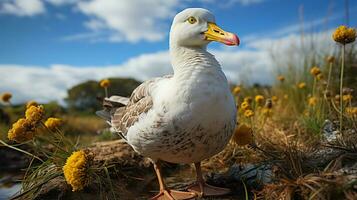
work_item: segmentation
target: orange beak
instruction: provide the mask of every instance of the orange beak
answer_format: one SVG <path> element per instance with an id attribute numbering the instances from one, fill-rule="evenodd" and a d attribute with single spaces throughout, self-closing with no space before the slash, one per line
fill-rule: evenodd
<path id="1" fill-rule="evenodd" d="M 234 34 L 223 30 L 214 23 L 208 23 L 208 29 L 204 34 L 206 38 L 205 39 L 209 41 L 215 41 L 220 42 L 227 45 L 231 46 L 235 45 L 238 46 L 240 42 L 238 37 Z"/>

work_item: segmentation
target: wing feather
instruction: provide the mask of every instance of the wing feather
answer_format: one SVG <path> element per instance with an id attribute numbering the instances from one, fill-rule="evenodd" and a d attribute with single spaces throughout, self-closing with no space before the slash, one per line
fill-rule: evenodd
<path id="1" fill-rule="evenodd" d="M 156 87 L 158 82 L 172 77 L 172 75 L 156 78 L 146 81 L 136 88 L 129 99 L 127 105 L 123 107 L 117 108 L 111 115 L 111 124 L 114 129 L 122 134 L 126 136 L 128 129 L 132 126 L 138 121 L 141 114 L 146 113 L 152 108 L 153 104 L 151 93 L 154 88 Z"/>

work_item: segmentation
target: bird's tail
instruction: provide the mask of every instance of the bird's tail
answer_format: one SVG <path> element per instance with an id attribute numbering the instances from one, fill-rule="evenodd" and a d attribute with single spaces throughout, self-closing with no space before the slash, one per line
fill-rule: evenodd
<path id="1" fill-rule="evenodd" d="M 103 99 L 103 110 L 97 111 L 96 110 L 96 115 L 100 117 L 105 120 L 109 125 L 113 127 L 111 121 L 114 114 L 117 110 L 118 109 L 126 109 L 122 107 L 126 106 L 129 102 L 129 98 L 120 96 L 112 96 L 108 98 L 107 97 Z M 113 131 L 116 133 L 125 140 L 127 139 L 122 135 L 121 131 Z"/>
<path id="2" fill-rule="evenodd" d="M 129 102 L 129 98 L 125 97 L 117 96 L 112 96 L 108 98 L 107 97 L 103 99 L 102 104 L 103 106 L 103 110 L 97 111 L 96 114 L 108 122 L 110 122 L 113 115 L 118 108 L 126 106 Z"/>

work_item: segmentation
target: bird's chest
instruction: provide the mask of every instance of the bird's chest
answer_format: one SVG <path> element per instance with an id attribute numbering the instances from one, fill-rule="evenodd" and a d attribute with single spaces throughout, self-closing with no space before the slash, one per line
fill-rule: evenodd
<path id="1" fill-rule="evenodd" d="M 233 99 L 228 87 L 226 79 L 219 77 L 221 76 L 210 74 L 205 74 L 205 76 L 199 76 L 191 78 L 180 86 L 177 92 L 177 100 L 183 102 L 183 108 L 182 112 L 186 112 L 189 116 L 187 117 L 198 118 L 203 122 L 205 121 L 209 122 L 218 121 L 221 119 L 225 120 L 224 119 L 231 116 L 232 113 L 234 113 L 235 107 Z"/>
<path id="2" fill-rule="evenodd" d="M 230 121 L 236 112 L 235 104 L 232 96 L 229 90 L 228 85 L 225 79 L 213 74 L 207 74 L 204 76 L 200 76 L 194 77 L 179 85 L 177 92 L 176 90 L 177 97 L 175 100 L 177 107 L 178 116 L 185 116 L 176 120 L 181 120 L 183 124 L 188 124 L 195 127 L 198 124 L 206 129 L 216 129 Z"/>

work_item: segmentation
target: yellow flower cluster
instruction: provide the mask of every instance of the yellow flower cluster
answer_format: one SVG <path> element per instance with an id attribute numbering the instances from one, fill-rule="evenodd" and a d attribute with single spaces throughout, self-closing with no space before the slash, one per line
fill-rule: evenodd
<path id="1" fill-rule="evenodd" d="M 55 128 L 57 128 L 62 125 L 63 121 L 61 119 L 55 118 L 48 118 L 45 123 L 45 126 L 49 129 L 53 131 L 57 129 Z"/>
<path id="2" fill-rule="evenodd" d="M 242 105 L 241 103 L 241 108 L 242 110 L 246 110 L 250 108 L 250 106 L 248 102 L 247 101 L 243 101 Z"/>
<path id="3" fill-rule="evenodd" d="M 28 109 L 32 106 L 38 106 L 38 103 L 35 101 L 29 101 L 28 103 L 27 101 L 26 108 L 27 109 Z"/>
<path id="4" fill-rule="evenodd" d="M 22 118 L 12 125 L 12 127 L 8 132 L 8 139 L 19 143 L 30 140 L 34 137 L 36 129 L 39 123 L 40 123 L 44 116 L 44 110 L 43 106 L 36 106 L 32 105 L 26 110 L 25 114 L 25 118 Z"/>
<path id="5" fill-rule="evenodd" d="M 264 101 L 264 96 L 260 95 L 256 95 L 255 98 L 255 102 L 259 104 L 262 104 Z"/>
<path id="6" fill-rule="evenodd" d="M 343 26 L 339 26 L 334 32 L 332 36 L 335 41 L 344 45 L 350 43 L 354 42 L 357 36 L 356 31 L 354 28 L 349 28 L 345 26 L 341 25 Z"/>
<path id="7" fill-rule="evenodd" d="M 4 102 L 9 102 L 12 97 L 12 94 L 10 93 L 3 93 L 1 96 L 1 100 Z"/>
<path id="8" fill-rule="evenodd" d="M 308 100 L 308 105 L 313 107 L 314 106 L 317 104 L 317 98 L 315 97 L 310 97 Z"/>
<path id="9" fill-rule="evenodd" d="M 101 80 L 99 84 L 101 86 L 99 87 L 106 88 L 110 86 L 110 81 L 108 79 L 105 79 Z"/>
<path id="10" fill-rule="evenodd" d="M 249 109 L 245 111 L 244 114 L 245 117 L 249 118 L 253 116 L 254 116 L 254 112 L 251 110 Z"/>
<path id="11" fill-rule="evenodd" d="M 44 117 L 44 110 L 43 106 L 39 105 L 41 106 L 31 106 L 26 110 L 25 114 L 26 120 L 28 120 L 31 124 L 35 125 L 39 124 Z"/>
<path id="12" fill-rule="evenodd" d="M 236 95 L 238 95 L 240 93 L 241 89 L 241 87 L 237 86 L 233 89 L 233 94 Z"/>
<path id="13" fill-rule="evenodd" d="M 283 82 L 285 79 L 285 77 L 281 75 L 279 75 L 278 77 L 277 75 L 277 80 L 280 80 L 278 81 Z"/>
<path id="14" fill-rule="evenodd" d="M 321 72 L 320 68 L 316 66 L 315 66 L 311 68 L 310 73 L 315 77 L 317 77 Z"/>
<path id="15" fill-rule="evenodd" d="M 302 89 L 306 88 L 306 83 L 305 82 L 302 82 L 298 83 L 297 87 L 300 89 Z"/>
<path id="16" fill-rule="evenodd" d="M 342 100 L 346 102 L 350 102 L 352 100 L 353 96 L 350 94 L 346 94 L 348 95 L 343 95 L 342 98 Z"/>
<path id="17" fill-rule="evenodd" d="M 357 116 L 357 107 L 346 107 L 346 113 L 350 116 Z"/>
<path id="18" fill-rule="evenodd" d="M 238 145 L 242 146 L 246 145 L 254 143 L 253 142 L 253 131 L 250 126 L 249 126 L 245 124 L 240 124 L 236 129 L 232 138 L 234 142 Z"/>
<path id="19" fill-rule="evenodd" d="M 8 132 L 8 139 L 19 143 L 24 142 L 30 140 L 34 137 L 35 129 L 30 122 L 23 118 L 20 119 L 12 125 L 12 127 Z"/>
<path id="20" fill-rule="evenodd" d="M 90 164 L 91 158 L 84 150 L 78 150 L 80 151 L 73 152 L 71 156 L 68 157 L 64 166 L 63 167 L 63 171 L 66 182 L 71 185 L 72 189 L 72 191 L 77 191 L 81 190 L 87 185 L 89 181 L 88 170 Z"/>

